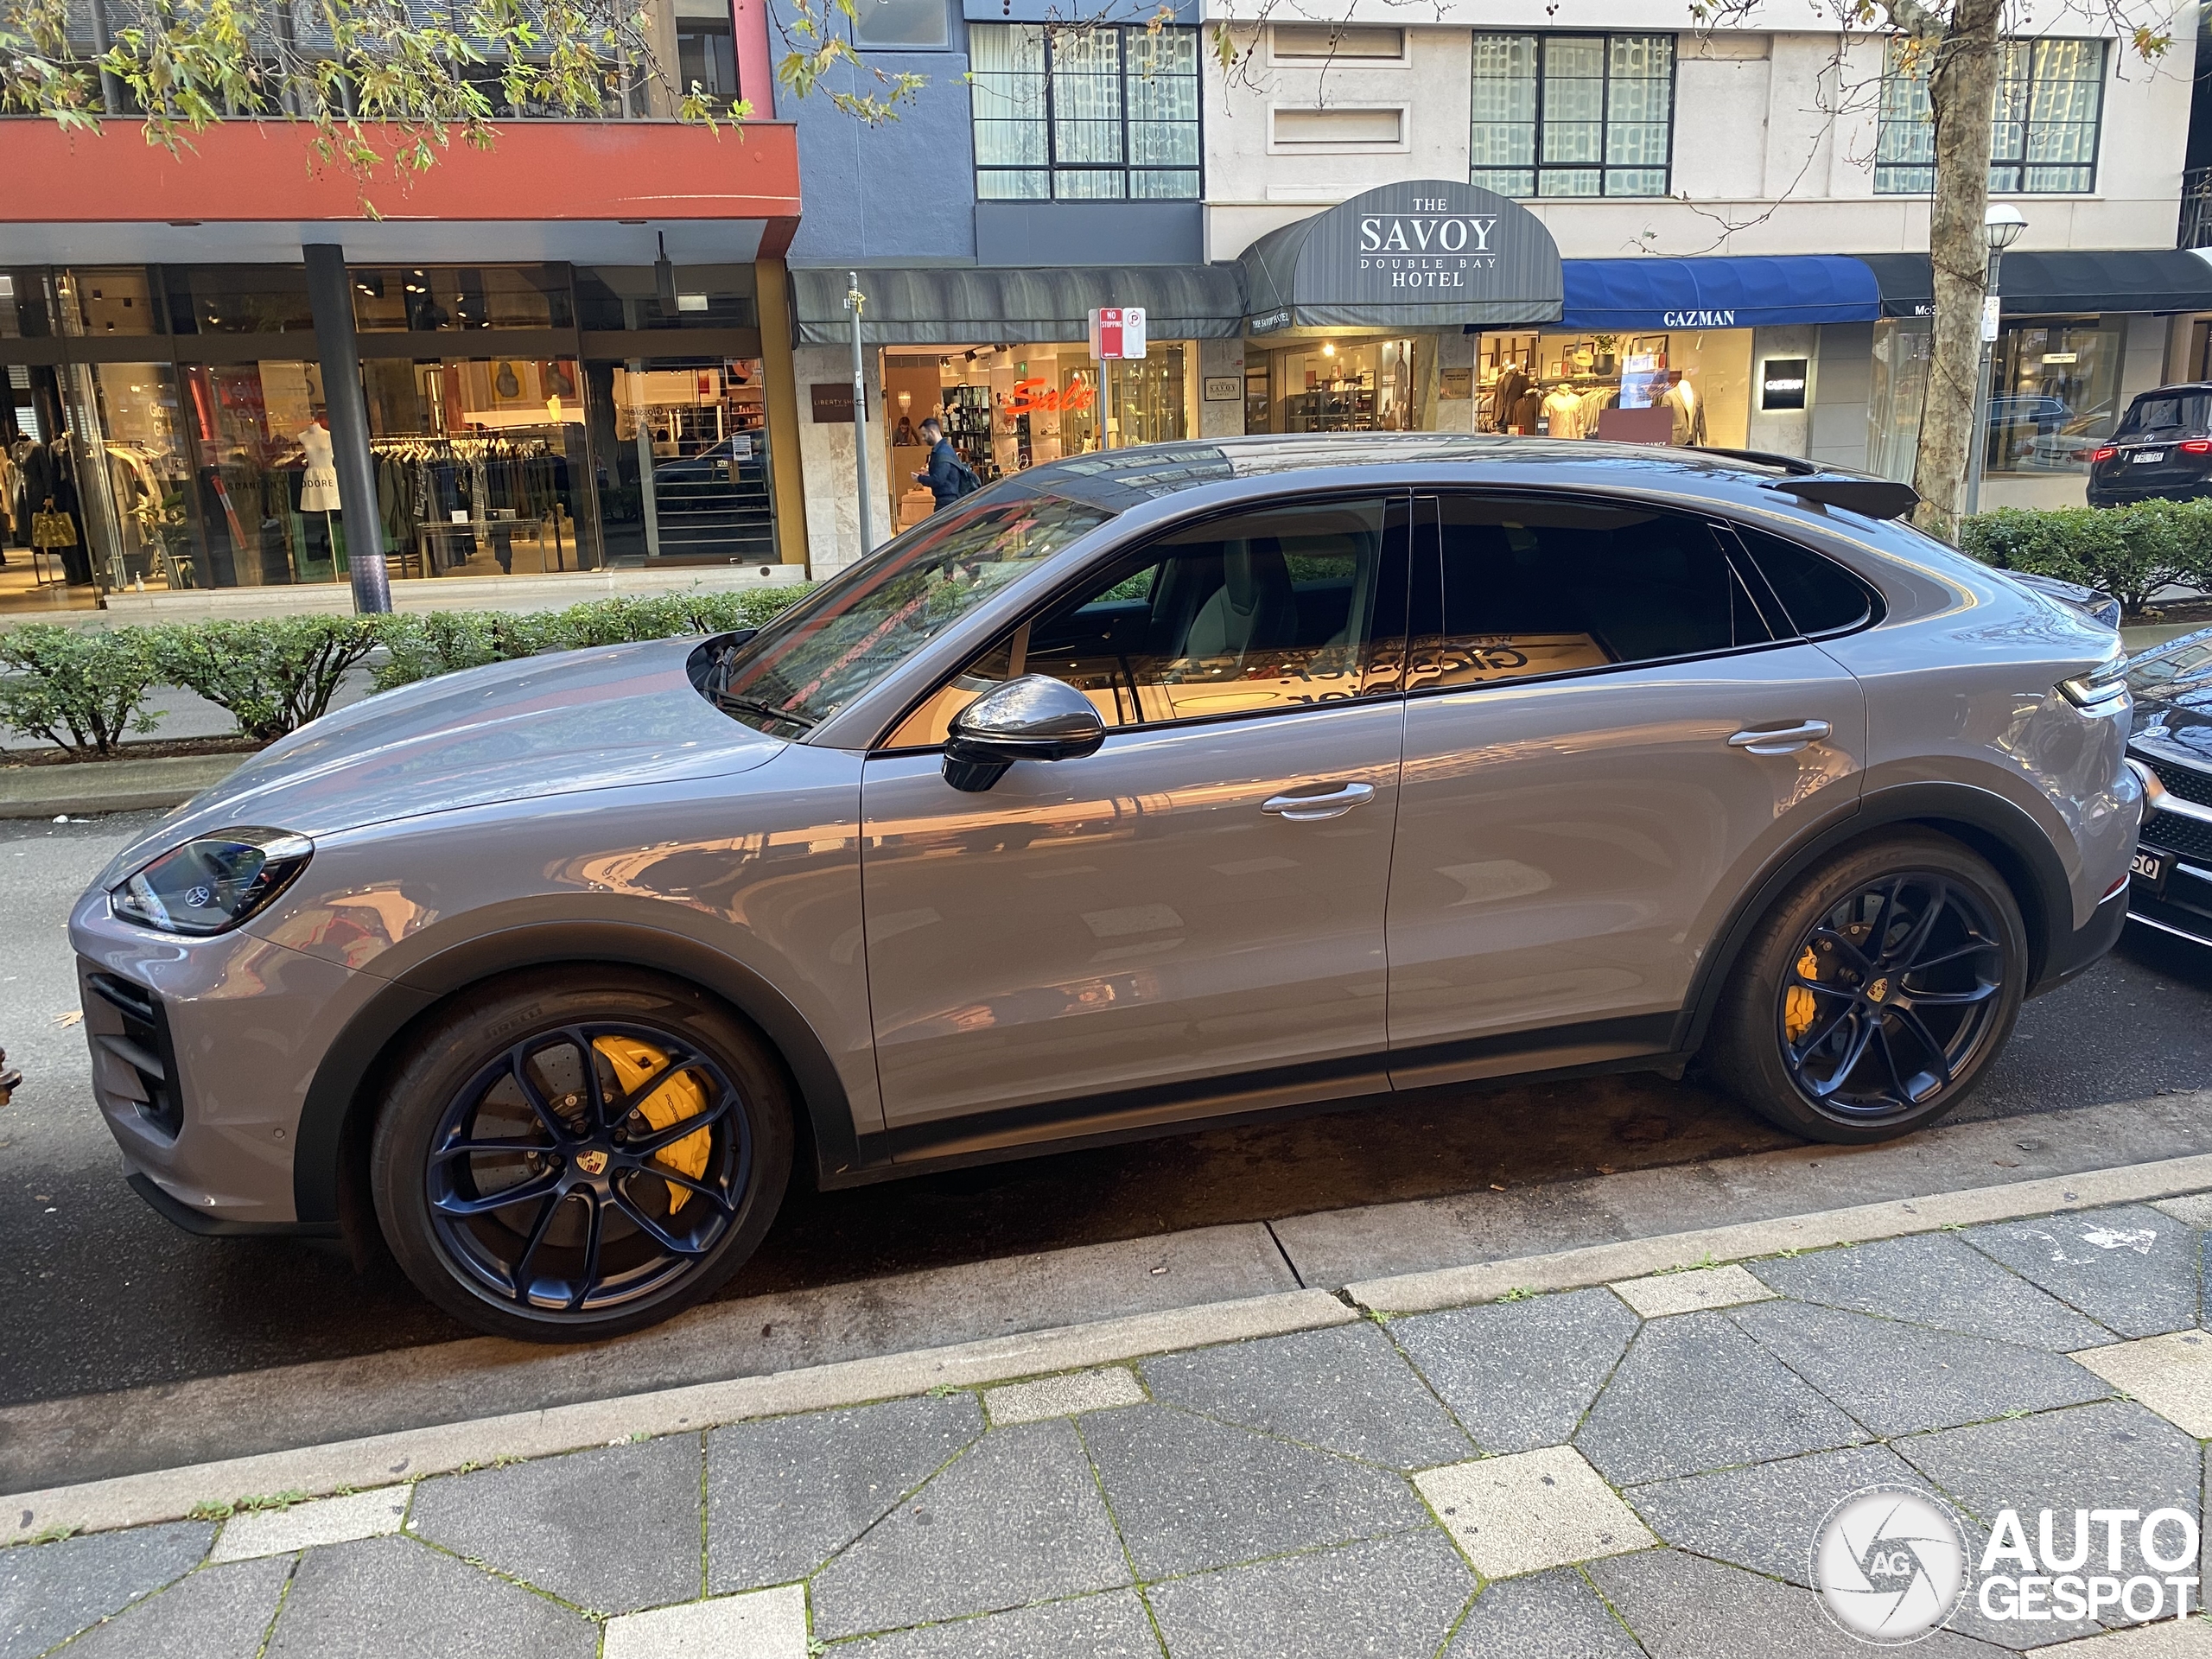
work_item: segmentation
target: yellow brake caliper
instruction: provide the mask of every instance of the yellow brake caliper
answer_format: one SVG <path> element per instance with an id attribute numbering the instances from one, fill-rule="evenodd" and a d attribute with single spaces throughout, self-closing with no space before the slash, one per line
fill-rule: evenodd
<path id="1" fill-rule="evenodd" d="M 687 1070 L 668 1079 L 637 1108 L 658 1132 L 707 1110 L 705 1090 L 695 1074 Z M 603 1036 L 594 1040 L 594 1048 L 608 1059 L 615 1072 L 618 1087 L 626 1093 L 659 1071 L 668 1063 L 665 1053 L 636 1039 Z M 653 1160 L 694 1179 L 703 1179 L 711 1147 L 711 1129 L 703 1128 L 659 1151 Z M 671 1180 L 667 1183 L 671 1214 L 683 1206 L 690 1195 L 690 1190 Z"/>
<path id="2" fill-rule="evenodd" d="M 1816 1015 L 1816 998 L 1804 985 L 1794 983 L 1787 987 L 1784 1008 L 1785 1033 L 1788 1040 L 1793 1045 L 1800 1042 L 1811 1029 Z M 1814 951 L 1808 945 L 1796 965 L 1796 975 L 1802 980 L 1818 980 L 1819 971 Z"/>

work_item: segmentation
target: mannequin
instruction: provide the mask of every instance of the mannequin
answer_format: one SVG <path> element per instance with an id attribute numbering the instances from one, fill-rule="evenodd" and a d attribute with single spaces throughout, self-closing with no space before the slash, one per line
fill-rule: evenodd
<path id="1" fill-rule="evenodd" d="M 1529 378 L 1516 363 L 1507 366 L 1496 382 L 1492 392 L 1491 415 L 1494 429 L 1502 432 L 1514 423 L 1514 412 L 1522 394 L 1530 388 Z"/>
<path id="2" fill-rule="evenodd" d="M 1542 401 L 1541 410 L 1548 423 L 1548 435 L 1554 438 L 1580 439 L 1585 435 L 1582 397 L 1567 384 L 1562 383 L 1552 390 Z"/>
<path id="3" fill-rule="evenodd" d="M 1660 401 L 1670 410 L 1672 416 L 1670 442 L 1677 446 L 1703 443 L 1707 440 L 1701 402 L 1683 371 L 1673 370 L 1669 372 L 1669 384 Z"/>
<path id="4" fill-rule="evenodd" d="M 342 508 L 335 470 L 334 441 L 320 419 L 296 435 L 305 453 L 306 468 L 301 502 L 302 512 L 327 513 Z"/>

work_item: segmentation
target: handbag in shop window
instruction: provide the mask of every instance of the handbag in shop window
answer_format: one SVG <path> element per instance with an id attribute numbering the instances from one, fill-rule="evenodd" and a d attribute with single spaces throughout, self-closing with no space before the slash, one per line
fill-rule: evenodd
<path id="1" fill-rule="evenodd" d="M 68 514 L 52 511 L 52 497 L 48 497 L 43 509 L 33 514 L 30 545 L 42 550 L 76 546 L 78 542 L 74 522 Z"/>

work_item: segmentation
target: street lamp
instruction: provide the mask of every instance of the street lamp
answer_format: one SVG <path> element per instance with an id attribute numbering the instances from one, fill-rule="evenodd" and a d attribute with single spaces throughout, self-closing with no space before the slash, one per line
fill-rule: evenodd
<path id="1" fill-rule="evenodd" d="M 2024 214 L 2009 202 L 1989 205 L 1985 214 L 1985 236 L 1988 251 L 1972 437 L 1965 493 L 1965 514 L 1971 515 L 1978 511 L 1980 490 L 1986 465 L 1988 438 L 1988 421 L 1993 370 L 1993 348 L 1999 333 L 2001 263 L 2005 252 L 2017 242 L 2027 226 Z"/>

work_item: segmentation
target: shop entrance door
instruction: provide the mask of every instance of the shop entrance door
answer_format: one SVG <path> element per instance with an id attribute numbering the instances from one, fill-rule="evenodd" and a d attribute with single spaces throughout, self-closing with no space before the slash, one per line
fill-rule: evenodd
<path id="1" fill-rule="evenodd" d="M 603 527 L 609 563 L 693 564 L 777 562 L 763 377 L 758 359 L 656 358 L 587 365 L 595 400 L 612 419 L 594 435 L 603 480 Z"/>

